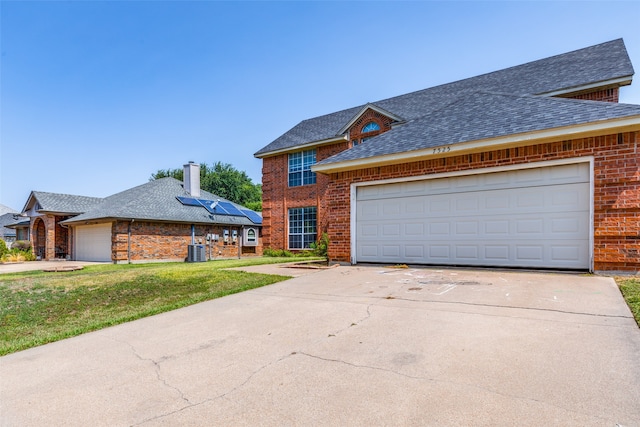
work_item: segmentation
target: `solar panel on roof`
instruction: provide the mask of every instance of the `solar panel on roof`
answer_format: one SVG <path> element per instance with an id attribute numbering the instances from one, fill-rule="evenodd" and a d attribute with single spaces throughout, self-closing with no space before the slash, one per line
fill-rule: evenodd
<path id="1" fill-rule="evenodd" d="M 177 196 L 176 198 L 184 205 L 191 206 L 199 206 L 201 205 L 198 201 L 197 199 L 188 197 Z"/>
<path id="2" fill-rule="evenodd" d="M 238 216 L 245 217 L 252 221 L 255 224 L 262 224 L 262 217 L 254 211 L 243 209 L 239 209 L 232 203 L 224 201 L 216 201 L 203 199 L 199 199 L 188 197 L 179 196 L 175 197 L 185 206 L 203 206 L 209 213 L 218 215 L 233 216 Z"/>
<path id="3" fill-rule="evenodd" d="M 232 204 L 229 202 L 219 201 L 218 206 L 226 211 L 228 215 L 237 216 L 244 216 L 244 214 L 237 208 Z"/>
<path id="4" fill-rule="evenodd" d="M 255 212 L 250 210 L 246 210 L 242 209 L 241 212 L 255 224 L 262 224 L 262 218 L 259 214 Z"/>

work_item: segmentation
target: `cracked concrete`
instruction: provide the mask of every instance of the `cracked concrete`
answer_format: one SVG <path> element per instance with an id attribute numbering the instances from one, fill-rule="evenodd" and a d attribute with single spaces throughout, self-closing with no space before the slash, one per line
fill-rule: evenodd
<path id="1" fill-rule="evenodd" d="M 63 425 L 67 426 L 256 425 L 559 425 L 640 425 L 640 333 L 611 278 L 572 275 L 443 269 L 387 269 L 380 267 L 342 267 L 329 270 L 307 272 L 295 279 L 88 334 L 0 358 L 0 426 Z M 262 266 L 254 269 L 279 272 L 276 267 Z"/>

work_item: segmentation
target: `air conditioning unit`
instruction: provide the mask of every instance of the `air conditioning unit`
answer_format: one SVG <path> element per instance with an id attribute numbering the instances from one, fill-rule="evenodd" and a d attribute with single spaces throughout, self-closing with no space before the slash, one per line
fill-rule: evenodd
<path id="1" fill-rule="evenodd" d="M 253 227 L 249 227 L 244 229 L 243 236 L 243 246 L 258 246 L 259 232 L 258 228 Z"/>
<path id="2" fill-rule="evenodd" d="M 206 253 L 204 245 L 197 245 L 193 244 L 188 246 L 188 251 L 187 262 L 206 262 Z"/>

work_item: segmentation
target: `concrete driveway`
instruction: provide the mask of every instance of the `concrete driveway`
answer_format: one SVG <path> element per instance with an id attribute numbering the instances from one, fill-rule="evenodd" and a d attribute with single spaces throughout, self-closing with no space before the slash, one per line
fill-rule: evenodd
<path id="1" fill-rule="evenodd" d="M 211 301 L 0 358 L 0 425 L 5 426 L 58 425 L 73 426 L 348 425 L 532 425 L 629 426 L 640 425 L 640 332 L 612 279 L 576 275 L 441 269 L 396 269 L 354 266 L 313 272 L 273 285 Z"/>

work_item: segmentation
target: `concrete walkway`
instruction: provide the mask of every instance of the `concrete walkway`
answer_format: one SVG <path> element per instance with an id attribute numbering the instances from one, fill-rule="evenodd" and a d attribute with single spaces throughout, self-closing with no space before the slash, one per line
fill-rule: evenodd
<path id="1" fill-rule="evenodd" d="M 354 266 L 311 272 L 287 281 L 99 331 L 0 358 L 0 426 L 149 426 L 416 425 L 523 425 L 640 426 L 640 332 L 611 278 L 573 275 L 442 269 L 394 269 Z"/>
<path id="2" fill-rule="evenodd" d="M 43 270 L 53 268 L 63 268 L 67 267 L 92 265 L 107 264 L 112 264 L 110 263 L 100 262 L 78 261 L 55 260 L 53 261 L 35 261 L 15 263 L 4 263 L 0 264 L 0 274 Z"/>

